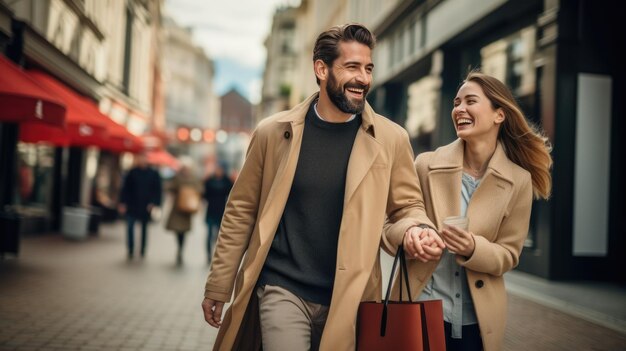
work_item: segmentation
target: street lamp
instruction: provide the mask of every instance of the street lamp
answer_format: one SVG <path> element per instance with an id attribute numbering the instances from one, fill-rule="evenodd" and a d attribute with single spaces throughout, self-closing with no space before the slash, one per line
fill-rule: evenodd
<path id="1" fill-rule="evenodd" d="M 197 142 L 201 141 L 203 136 L 202 131 L 198 128 L 192 128 L 190 132 L 190 137 L 191 141 L 196 142 Z"/>
<path id="2" fill-rule="evenodd" d="M 215 131 L 211 129 L 206 129 L 208 130 L 204 130 L 203 137 L 204 141 L 207 143 L 211 143 L 215 142 L 216 136 Z"/>
<path id="3" fill-rule="evenodd" d="M 228 138 L 228 136 L 227 132 L 223 130 L 219 130 L 216 135 L 216 138 L 217 142 L 222 144 L 226 142 Z"/>
<path id="4" fill-rule="evenodd" d="M 184 127 L 181 127 L 177 129 L 176 135 L 178 140 L 183 141 L 188 141 L 190 134 L 190 132 L 188 128 Z"/>

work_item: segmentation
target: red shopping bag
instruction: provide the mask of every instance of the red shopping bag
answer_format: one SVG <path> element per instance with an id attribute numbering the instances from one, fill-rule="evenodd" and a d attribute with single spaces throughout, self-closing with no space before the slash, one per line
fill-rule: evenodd
<path id="1" fill-rule="evenodd" d="M 400 351 L 446 351 L 445 341 L 442 300 L 420 301 L 412 302 L 405 256 L 401 245 L 395 257 L 385 299 L 381 302 L 361 302 L 359 307 L 357 325 L 357 351 L 383 351 L 387 350 Z M 392 282 L 397 266 L 400 260 L 400 301 L 389 301 Z M 403 279 L 407 286 L 408 301 L 402 301 L 402 287 Z"/>

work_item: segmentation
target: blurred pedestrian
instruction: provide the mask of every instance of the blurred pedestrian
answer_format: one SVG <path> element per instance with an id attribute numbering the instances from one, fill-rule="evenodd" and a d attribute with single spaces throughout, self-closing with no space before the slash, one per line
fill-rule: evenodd
<path id="1" fill-rule="evenodd" d="M 230 180 L 233 184 L 235 183 L 239 175 L 239 170 L 236 168 L 232 168 L 232 169 L 228 175 L 228 176 Z"/>
<path id="2" fill-rule="evenodd" d="M 154 207 L 160 206 L 161 203 L 162 191 L 161 179 L 157 171 L 149 167 L 147 162 L 146 155 L 142 153 L 135 156 L 135 164 L 125 177 L 120 195 L 120 200 L 118 206 L 119 213 L 126 216 L 127 224 L 127 239 L 128 259 L 132 259 L 134 254 L 134 229 L 136 221 L 139 221 L 141 225 L 141 239 L 140 254 L 142 258 L 145 256 L 147 241 L 147 225 L 150 218 L 150 214 Z"/>
<path id="3" fill-rule="evenodd" d="M 224 213 L 227 199 L 233 185 L 233 183 L 227 175 L 226 169 L 226 165 L 221 162 L 217 162 L 214 173 L 207 178 L 204 183 L 204 198 L 207 203 L 207 207 L 205 219 L 207 226 L 207 255 L 208 263 L 210 264 L 213 251 L 221 223 L 222 217 Z"/>
<path id="4" fill-rule="evenodd" d="M 419 184 L 412 162 L 413 156 L 407 133 L 402 127 L 375 113 L 365 100 L 372 78 L 373 65 L 370 54 L 376 42 L 370 31 L 361 24 L 335 26 L 320 34 L 314 46 L 313 66 L 320 90 L 292 109 L 264 119 L 253 133 L 246 159 L 228 199 L 205 289 L 205 298 L 202 305 L 206 322 L 219 329 L 213 350 L 236 350 L 261 349 L 266 351 L 283 350 L 354 350 L 357 309 L 361 300 L 380 300 L 382 288 L 379 255 L 382 230 L 386 214 L 391 223 L 410 218 L 432 227 L 424 211 Z M 432 229 L 412 229 L 426 242 L 438 241 L 439 247 L 424 249 L 432 260 L 442 253 L 443 243 Z M 224 303 L 230 300 L 234 285 L 234 300 L 221 323 Z"/>
<path id="5" fill-rule="evenodd" d="M 413 292 L 420 300 L 443 299 L 447 350 L 502 350 L 507 308 L 503 274 L 514 268 L 518 263 L 523 244 L 527 236 L 533 197 L 548 199 L 551 189 L 551 160 L 549 143 L 539 130 L 528 123 L 510 91 L 504 84 L 495 78 L 475 71 L 467 76 L 453 101 L 452 121 L 459 139 L 434 151 L 420 154 L 414 162 L 424 194 L 427 213 L 438 227 L 448 249 L 438 262 L 422 264 L 413 260 L 408 270 L 418 285 Z M 469 219 L 469 229 L 465 230 L 456 226 L 443 225 L 444 218 L 461 215 Z M 391 243 L 398 244 L 403 240 L 402 228 L 395 229 L 392 224 L 385 233 Z M 408 252 L 415 250 L 404 242 Z"/>
<path id="6" fill-rule="evenodd" d="M 193 215 L 199 210 L 203 188 L 201 180 L 196 177 L 193 172 L 192 163 L 191 159 L 183 158 L 181 161 L 181 168 L 171 181 L 168 188 L 173 193 L 173 202 L 171 210 L 166 223 L 166 229 L 173 231 L 176 236 L 178 247 L 176 258 L 176 262 L 179 266 L 183 261 L 183 253 L 185 236 L 191 229 Z"/>

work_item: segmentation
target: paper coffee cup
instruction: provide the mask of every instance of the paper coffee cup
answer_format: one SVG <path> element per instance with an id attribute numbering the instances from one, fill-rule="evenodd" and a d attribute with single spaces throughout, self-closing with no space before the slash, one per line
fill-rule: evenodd
<path id="1" fill-rule="evenodd" d="M 446 217 L 443 221 L 443 225 L 446 226 L 454 226 L 464 230 L 467 231 L 469 226 L 469 218 L 465 216 L 453 216 L 451 217 Z"/>
<path id="2" fill-rule="evenodd" d="M 469 218 L 465 216 L 451 216 L 453 217 L 448 217 L 444 218 L 443 223 L 444 228 L 447 227 L 452 226 L 456 227 L 465 231 L 468 231 L 469 223 Z M 454 254 L 456 253 L 449 249 L 447 250 L 451 253 Z"/>

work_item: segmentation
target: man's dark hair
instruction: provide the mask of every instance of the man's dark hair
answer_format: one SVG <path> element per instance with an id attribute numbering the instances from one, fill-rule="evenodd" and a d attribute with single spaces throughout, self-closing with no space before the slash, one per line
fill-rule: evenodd
<path id="1" fill-rule="evenodd" d="M 320 59 L 330 67 L 336 58 L 340 56 L 339 49 L 339 42 L 350 42 L 354 41 L 368 46 L 371 50 L 375 48 L 376 41 L 375 37 L 364 25 L 351 23 L 338 26 L 334 26 L 320 34 L 315 43 L 313 51 L 313 63 L 319 59 Z M 319 86 L 320 80 L 316 76 L 317 83 Z"/>

